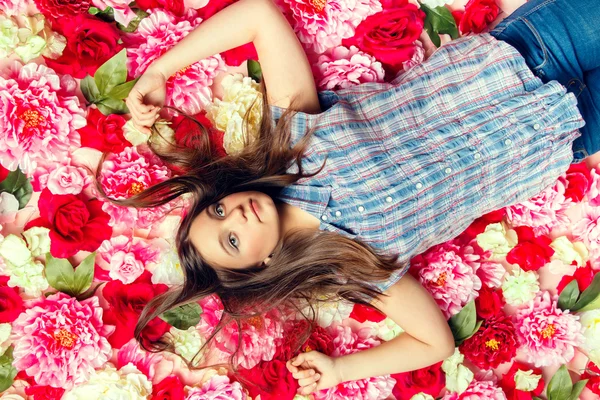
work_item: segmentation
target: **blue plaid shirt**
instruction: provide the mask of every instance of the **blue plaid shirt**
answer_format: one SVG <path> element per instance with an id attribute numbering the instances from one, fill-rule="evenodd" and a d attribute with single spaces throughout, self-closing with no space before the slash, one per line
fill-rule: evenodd
<path id="1" fill-rule="evenodd" d="M 398 76 L 391 83 L 367 83 L 336 91 L 318 93 L 323 112 L 316 114 L 297 113 L 291 122 L 293 145 L 301 138 L 309 127 L 317 127 L 303 161 L 308 172 L 318 169 L 327 156 L 326 167 L 317 176 L 301 180 L 283 191 L 280 200 L 305 210 L 321 220 L 320 229 L 359 239 L 376 248 L 398 254 L 407 267 L 397 271 L 386 281 L 372 283 L 384 291 L 400 279 L 407 270 L 410 258 L 434 245 L 452 239 L 465 230 L 474 219 L 488 212 L 527 200 L 554 182 L 569 166 L 572 159 L 571 143 L 580 135 L 578 130 L 584 123 L 576 106 L 576 98 L 555 80 L 545 84 L 530 71 L 517 49 L 487 34 L 461 38 L 444 45 L 425 62 Z M 276 121 L 284 109 L 271 106 Z"/>

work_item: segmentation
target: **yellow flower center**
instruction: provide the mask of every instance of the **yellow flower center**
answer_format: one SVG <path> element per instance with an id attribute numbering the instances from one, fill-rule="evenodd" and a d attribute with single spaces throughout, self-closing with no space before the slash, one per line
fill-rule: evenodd
<path id="1" fill-rule="evenodd" d="M 486 347 L 496 351 L 499 349 L 499 344 L 501 343 L 494 339 L 491 339 L 485 342 Z"/>
<path id="2" fill-rule="evenodd" d="M 46 120 L 38 111 L 29 109 L 24 112 L 17 117 L 25 122 L 25 128 L 34 128 L 38 126 Z"/>
<path id="3" fill-rule="evenodd" d="M 128 194 L 131 196 L 141 193 L 145 188 L 144 184 L 138 182 L 134 182 L 133 184 L 132 182 L 130 189 L 128 190 Z"/>
<path id="4" fill-rule="evenodd" d="M 444 272 L 438 277 L 439 278 L 435 281 L 432 282 L 437 286 L 442 286 L 444 285 L 446 280 L 447 274 L 448 273 Z"/>
<path id="5" fill-rule="evenodd" d="M 310 346 L 307 345 L 307 347 L 306 345 L 303 351 L 305 352 L 309 352 L 313 350 Z"/>
<path id="6" fill-rule="evenodd" d="M 258 329 L 261 329 L 263 326 L 263 322 L 262 317 L 258 316 L 253 316 L 247 320 L 248 323 Z"/>
<path id="7" fill-rule="evenodd" d="M 309 0 L 309 3 L 312 5 L 316 12 L 320 12 L 324 9 L 326 4 L 326 0 Z"/>
<path id="8" fill-rule="evenodd" d="M 541 337 L 546 338 L 544 339 L 550 338 L 553 336 L 556 330 L 554 324 L 550 324 L 544 328 L 539 334 Z"/>
<path id="9" fill-rule="evenodd" d="M 189 65 L 179 70 L 172 75 L 171 75 L 172 77 L 177 76 L 179 76 L 183 74 L 192 67 Z"/>
<path id="10" fill-rule="evenodd" d="M 58 330 L 59 331 L 54 332 L 53 337 L 59 345 L 65 348 L 69 349 L 73 348 L 78 338 L 78 336 L 74 334 L 63 328 Z"/>

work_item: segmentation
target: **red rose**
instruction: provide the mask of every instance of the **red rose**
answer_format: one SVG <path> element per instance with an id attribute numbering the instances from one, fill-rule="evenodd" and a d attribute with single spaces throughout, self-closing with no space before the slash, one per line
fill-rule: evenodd
<path id="1" fill-rule="evenodd" d="M 373 56 L 384 65 L 388 73 L 394 76 L 403 69 L 403 62 L 411 59 L 415 51 L 415 42 L 420 36 L 423 30 L 425 13 L 414 5 L 404 1 L 399 1 L 397 8 L 386 9 L 368 17 L 356 28 L 354 37 L 342 40 L 342 44 L 348 47 L 352 45 Z"/>
<path id="2" fill-rule="evenodd" d="M 88 110 L 86 126 L 78 130 L 80 134 L 82 147 L 88 147 L 97 149 L 103 152 L 109 152 L 118 153 L 122 151 L 127 147 L 131 145 L 124 137 L 122 128 L 126 122 L 122 116 L 115 114 L 107 116 L 103 114 L 96 108 L 89 107 Z"/>
<path id="3" fill-rule="evenodd" d="M 173 375 L 165 378 L 159 383 L 153 386 L 152 396 L 149 400 L 184 400 L 185 396 L 183 388 L 183 385 L 178 377 Z"/>
<path id="4" fill-rule="evenodd" d="M 575 202 L 579 202 L 588 192 L 591 186 L 592 182 L 591 174 L 589 168 L 585 165 L 585 161 L 575 164 L 571 164 L 566 173 L 566 178 L 567 184 L 565 192 L 565 196 Z"/>
<path id="5" fill-rule="evenodd" d="M 236 47 L 221 53 L 221 55 L 228 66 L 238 66 L 247 60 L 251 59 L 257 61 L 258 57 L 256 50 L 253 43 L 248 43 L 241 46 Z"/>
<path id="6" fill-rule="evenodd" d="M 358 303 L 355 303 L 352 311 L 350 317 L 362 323 L 366 321 L 371 321 L 377 323 L 382 321 L 387 317 L 378 311 L 371 307 L 368 307 Z"/>
<path id="7" fill-rule="evenodd" d="M 477 332 L 470 338 L 464 341 L 459 347 L 461 353 L 481 369 L 495 368 L 500 364 L 512 360 L 516 354 L 516 350 L 518 343 L 514 326 L 509 316 L 501 314 L 484 320 Z"/>
<path id="8" fill-rule="evenodd" d="M 39 11 L 47 18 L 51 21 L 54 29 L 54 25 L 57 19 L 68 17 L 70 17 L 81 14 L 86 14 L 91 5 L 91 1 L 87 0 L 34 0 L 35 3 Z"/>
<path id="9" fill-rule="evenodd" d="M 487 26 L 495 20 L 499 13 L 500 9 L 494 0 L 469 0 L 465 7 L 464 13 L 460 19 L 459 28 L 462 34 L 471 33 L 480 33 L 486 30 Z"/>
<path id="10" fill-rule="evenodd" d="M 1 165 L 0 166 L 0 182 L 4 181 L 7 177 L 11 171 L 5 168 Z"/>
<path id="11" fill-rule="evenodd" d="M 285 361 L 277 360 L 271 361 L 263 361 L 251 369 L 240 369 L 239 374 L 247 383 L 243 381 L 242 382 L 252 398 L 255 398 L 260 395 L 261 400 L 267 400 L 292 399 L 295 395 L 299 387 L 297 382 L 287 368 Z"/>
<path id="12" fill-rule="evenodd" d="M 11 323 L 16 319 L 23 310 L 23 301 L 19 294 L 19 289 L 16 287 L 12 288 L 7 285 L 9 278 L 8 276 L 0 276 L 0 323 Z"/>
<path id="13" fill-rule="evenodd" d="M 476 310 L 478 316 L 483 319 L 488 319 L 495 315 L 500 314 L 504 305 L 504 301 L 503 296 L 501 289 L 496 290 L 483 285 L 482 289 L 480 290 L 479 295 L 475 300 Z"/>
<path id="14" fill-rule="evenodd" d="M 99 199 L 89 200 L 81 193 L 77 195 L 53 195 L 47 187 L 41 193 L 38 203 L 40 217 L 26 224 L 25 230 L 35 226 L 41 226 L 50 229 L 49 235 L 51 242 L 50 253 L 57 258 L 69 258 L 81 250 L 88 251 L 95 251 L 103 241 L 111 237 L 112 229 L 108 224 L 110 216 L 102 210 L 102 203 Z"/>
<path id="15" fill-rule="evenodd" d="M 80 79 L 84 78 L 88 74 L 92 76 L 100 66 L 124 47 L 118 43 L 120 35 L 116 27 L 95 17 L 88 14 L 83 14 L 67 19 L 62 19 L 52 26 L 67 38 L 67 45 L 61 57 L 55 60 L 44 57 L 48 66 L 62 74 L 68 74 Z"/>
<path id="16" fill-rule="evenodd" d="M 396 383 L 392 392 L 396 399 L 401 400 L 408 400 L 417 393 L 423 392 L 432 396 L 437 397 L 445 385 L 445 373 L 441 370 L 442 361 L 421 369 L 397 374 L 392 374 L 391 377 L 395 379 Z"/>
<path id="17" fill-rule="evenodd" d="M 182 115 L 178 115 L 172 119 L 172 128 L 175 133 L 175 140 L 178 145 L 190 148 L 201 148 L 202 131 L 195 121 Z M 192 117 L 208 130 L 208 139 L 210 143 L 211 149 L 215 153 L 217 157 L 222 157 L 227 155 L 223 146 L 223 139 L 224 133 L 215 128 L 206 116 L 206 112 L 202 111 Z"/>
<path id="18" fill-rule="evenodd" d="M 568 284 L 574 280 L 577 280 L 579 291 L 582 292 L 589 287 L 595 275 L 595 271 L 591 267 L 589 260 L 584 267 L 578 267 L 572 277 L 567 275 L 563 276 L 561 280 L 557 286 L 557 292 L 560 294 Z"/>
<path id="19" fill-rule="evenodd" d="M 185 8 L 183 0 L 136 0 L 136 4 L 143 10 L 154 9 L 156 8 L 165 10 L 170 12 L 178 16 L 184 16 Z"/>
<path id="20" fill-rule="evenodd" d="M 465 240 L 467 244 L 478 235 L 484 232 L 487 226 L 491 224 L 501 222 L 504 218 L 506 214 L 506 210 L 507 209 L 503 208 L 499 210 L 493 211 L 478 218 L 471 223 L 471 224 L 459 237 Z"/>
<path id="21" fill-rule="evenodd" d="M 535 396 L 540 396 L 545 386 L 544 379 L 540 378 L 538 385 L 533 391 L 523 391 L 516 389 L 515 375 L 519 370 L 524 371 L 528 371 L 533 370 L 533 374 L 538 375 L 542 375 L 541 369 L 530 366 L 517 361 L 515 361 L 508 372 L 504 374 L 498 384 L 503 390 L 508 400 L 531 400 Z"/>
<path id="22" fill-rule="evenodd" d="M 600 369 L 595 363 L 590 360 L 587 365 L 585 372 L 581 375 L 580 379 L 589 379 L 587 383 L 586 382 L 586 387 L 594 393 L 600 396 Z"/>
<path id="23" fill-rule="evenodd" d="M 129 341 L 133 337 L 134 331 L 138 318 L 146 304 L 155 297 L 167 291 L 168 287 L 163 284 L 152 285 L 151 280 L 151 273 L 146 271 L 132 283 L 126 285 L 118 280 L 108 282 L 103 289 L 103 296 L 111 307 L 103 315 L 104 324 L 116 325 L 116 330 L 108 339 L 109 343 L 115 348 L 120 348 Z M 147 345 L 157 340 L 170 329 L 171 326 L 156 316 L 142 331 L 142 338 Z"/>
<path id="24" fill-rule="evenodd" d="M 510 250 L 506 257 L 507 262 L 514 264 L 518 264 L 524 271 L 536 271 L 550 261 L 550 257 L 554 254 L 554 250 L 550 246 L 551 240 L 545 236 L 540 236 L 536 237 L 531 227 L 524 226 L 514 228 L 518 237 L 518 243 L 514 248 Z"/>
<path id="25" fill-rule="evenodd" d="M 25 392 L 27 396 L 31 396 L 35 400 L 60 400 L 66 390 L 61 388 L 56 388 L 49 386 L 39 386 L 34 384 L 34 386 L 29 386 L 25 388 Z"/>

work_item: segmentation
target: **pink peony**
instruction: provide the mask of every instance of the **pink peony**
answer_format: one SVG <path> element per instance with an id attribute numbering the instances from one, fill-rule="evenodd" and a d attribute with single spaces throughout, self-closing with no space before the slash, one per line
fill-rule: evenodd
<path id="1" fill-rule="evenodd" d="M 506 270 L 502 264 L 502 263 L 490 260 L 489 259 L 492 255 L 492 250 L 484 251 L 479 245 L 476 239 L 472 239 L 466 246 L 463 246 L 463 254 L 471 254 L 469 261 L 470 265 L 474 267 L 476 274 L 481 280 L 482 284 L 490 288 L 495 288 L 501 286 L 502 282 L 502 279 L 506 273 Z"/>
<path id="2" fill-rule="evenodd" d="M 355 29 L 365 18 L 382 10 L 381 2 L 377 0 L 359 0 L 355 1 L 341 0 L 319 1 L 293 0 L 277 0 L 295 31 L 300 41 L 307 48 L 319 54 L 330 48 L 340 45 L 343 39 L 352 37 L 355 33 Z"/>
<path id="3" fill-rule="evenodd" d="M 515 326 L 520 343 L 526 354 L 526 361 L 532 363 L 537 367 L 566 364 L 574 357 L 574 348 L 582 343 L 583 339 L 579 317 L 570 313 L 568 309 L 564 311 L 558 308 L 556 303 L 558 296 L 551 297 L 550 293 L 546 291 L 540 291 L 534 299 L 518 310 L 515 316 Z"/>
<path id="4" fill-rule="evenodd" d="M 593 206 L 600 206 L 600 172 L 596 168 L 590 169 L 591 185 L 589 192 L 588 191 L 587 195 L 589 199 L 589 204 Z"/>
<path id="5" fill-rule="evenodd" d="M 31 301 L 27 306 L 27 310 L 12 323 L 12 339 L 14 347 L 14 365 L 17 370 L 22 371 L 35 378 L 36 383 L 69 390 L 74 386 L 86 382 L 95 369 L 103 367 L 112 355 L 112 349 L 106 337 L 114 331 L 114 327 L 103 324 L 102 317 L 103 311 L 99 304 L 98 298 L 94 296 L 81 302 L 62 293 L 59 293 Z"/>
<path id="6" fill-rule="evenodd" d="M 110 278 L 114 280 L 119 280 L 125 284 L 133 283 L 144 271 L 147 264 L 152 263 L 156 263 L 159 259 L 160 251 L 154 248 L 150 243 L 143 239 L 139 238 L 132 238 L 123 235 L 112 238 L 103 242 L 99 249 L 99 266 L 104 269 L 109 271 Z"/>
<path id="7" fill-rule="evenodd" d="M 138 77 L 148 68 L 150 64 L 192 31 L 202 20 L 194 10 L 190 10 L 184 18 L 178 18 L 168 11 L 153 9 L 147 18 L 143 19 L 135 33 L 123 39 L 127 44 L 128 60 L 128 69 L 133 76 Z M 199 112 L 212 101 L 212 92 L 210 88 L 216 75 L 221 71 L 226 71 L 225 63 L 220 55 L 214 55 L 190 65 L 177 72 L 167 80 L 167 105 L 179 108 L 189 114 L 195 114 Z"/>
<path id="8" fill-rule="evenodd" d="M 142 349 L 136 339 L 132 338 L 129 342 L 119 349 L 117 356 L 117 368 L 120 369 L 130 363 L 131 363 L 142 373 L 147 376 L 149 380 L 152 380 L 156 372 L 157 365 L 163 360 L 162 354 L 148 352 Z"/>
<path id="9" fill-rule="evenodd" d="M 447 318 L 457 314 L 465 305 L 476 297 L 482 285 L 481 278 L 475 273 L 480 266 L 480 256 L 474 252 L 473 247 L 468 245 L 460 247 L 452 242 L 449 242 L 434 246 L 424 253 L 416 256 L 411 261 L 411 268 L 418 273 L 421 284 L 430 292 Z"/>
<path id="10" fill-rule="evenodd" d="M 317 85 L 320 90 L 336 90 L 367 82 L 379 82 L 383 81 L 385 73 L 381 64 L 372 56 L 360 51 L 356 46 L 351 46 L 349 50 L 346 46 L 339 46 L 329 50 L 325 53 L 319 56 L 317 61 L 313 65 L 313 73 L 317 79 Z"/>
<path id="11" fill-rule="evenodd" d="M 320 400 L 347 399 L 362 399 L 367 400 L 384 399 L 390 396 L 397 381 L 389 375 L 385 375 L 352 381 L 343 382 L 335 387 L 315 392 L 315 399 Z M 357 332 L 353 332 L 350 327 L 336 324 L 329 327 L 329 332 L 333 338 L 333 342 L 334 352 L 329 356 L 338 357 L 375 347 L 379 345 L 380 341 L 371 336 L 372 329 L 368 327 L 361 328 Z"/>
<path id="12" fill-rule="evenodd" d="M 27 0 L 0 0 L 0 11 L 4 12 L 7 16 L 17 15 L 25 13 L 30 2 Z"/>
<path id="13" fill-rule="evenodd" d="M 583 241 L 586 246 L 589 250 L 589 256 L 593 266 L 600 257 L 600 228 L 599 224 L 600 214 L 600 207 L 590 207 L 589 204 L 584 203 L 582 209 L 582 218 L 573 226 L 572 233 L 575 240 Z"/>
<path id="14" fill-rule="evenodd" d="M 114 19 L 119 23 L 125 26 L 129 25 L 129 24 L 136 16 L 135 12 L 129 7 L 130 1 L 128 0 L 92 0 L 92 3 L 99 9 L 103 10 L 109 7 L 113 8 L 114 12 Z"/>
<path id="15" fill-rule="evenodd" d="M 217 374 L 212 377 L 200 387 L 192 388 L 188 393 L 186 400 L 204 400 L 208 399 L 215 400 L 244 400 L 248 398 L 248 395 L 239 382 L 231 382 L 229 378 L 225 375 L 219 375 Z"/>
<path id="16" fill-rule="evenodd" d="M 114 199 L 124 199 L 142 191 L 148 187 L 168 179 L 171 175 L 169 169 L 150 151 L 143 149 L 139 150 L 134 147 L 129 147 L 117 154 L 113 154 L 104 162 L 100 176 L 100 183 L 107 196 Z M 141 209 L 119 206 L 106 200 L 102 209 L 111 216 L 110 225 L 115 226 L 146 228 L 163 219 L 170 210 L 169 205 L 153 208 Z"/>
<path id="17" fill-rule="evenodd" d="M 9 66 L 0 73 L 0 163 L 9 170 L 16 170 L 18 166 L 27 176 L 34 171 L 39 160 L 54 161 L 61 161 L 68 155 L 70 150 L 80 146 L 80 137 L 76 130 L 86 124 L 83 111 L 73 89 L 72 78 L 67 76 L 61 78 L 50 68 L 32 63 L 24 65 L 14 60 Z"/>
<path id="18" fill-rule="evenodd" d="M 496 386 L 494 382 L 486 380 L 481 381 L 474 379 L 469 385 L 465 391 L 460 394 L 451 392 L 446 394 L 441 400 L 479 400 L 483 399 L 490 400 L 508 400 L 502 389 Z"/>
<path id="19" fill-rule="evenodd" d="M 565 196 L 567 181 L 564 173 L 553 186 L 549 187 L 541 193 L 522 203 L 515 205 L 506 208 L 506 213 L 507 221 L 514 226 L 527 226 L 531 227 L 536 235 L 543 235 L 547 234 L 556 227 L 562 227 L 569 223 L 568 218 L 565 213 L 572 203 L 571 199 Z"/>

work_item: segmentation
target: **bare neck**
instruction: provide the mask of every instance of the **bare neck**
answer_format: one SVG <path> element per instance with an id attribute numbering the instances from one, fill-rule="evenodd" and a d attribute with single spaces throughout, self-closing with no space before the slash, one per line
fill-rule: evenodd
<path id="1" fill-rule="evenodd" d="M 293 229 L 301 228 L 302 229 L 313 229 L 318 230 L 320 226 L 320 223 L 319 219 L 298 207 L 282 202 L 278 202 L 276 206 L 279 214 L 280 222 L 280 230 L 282 235 Z"/>

